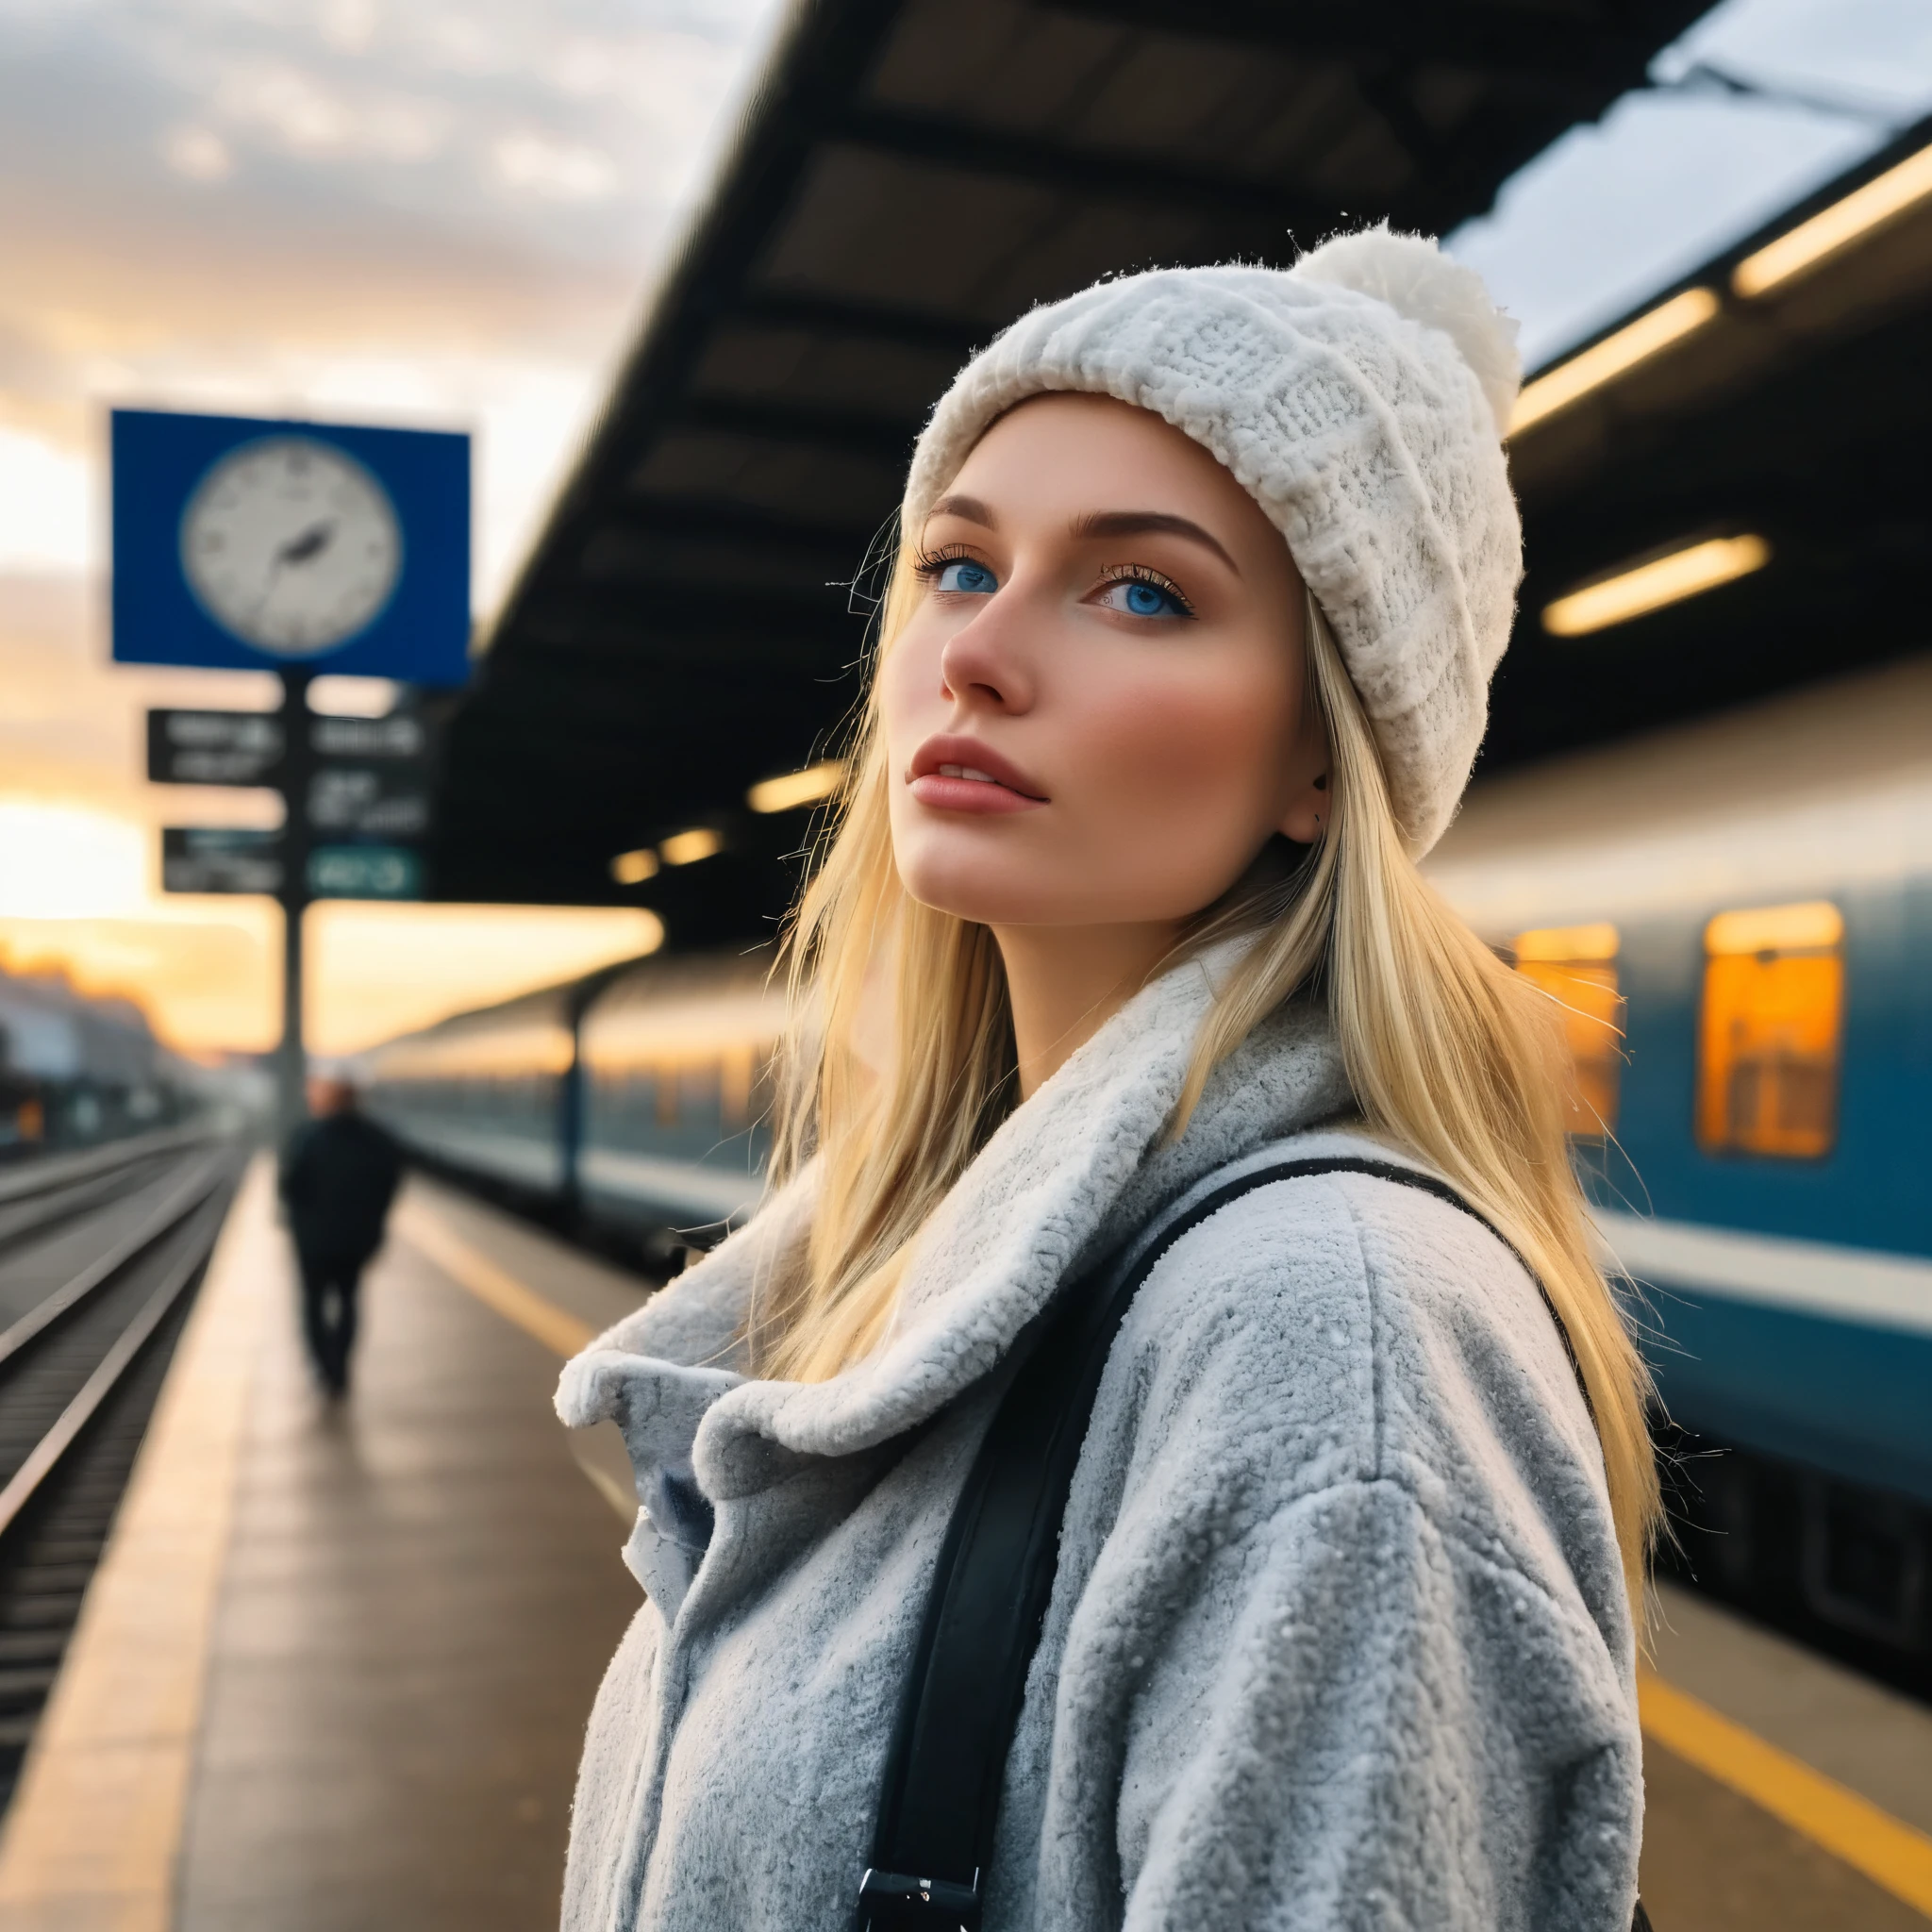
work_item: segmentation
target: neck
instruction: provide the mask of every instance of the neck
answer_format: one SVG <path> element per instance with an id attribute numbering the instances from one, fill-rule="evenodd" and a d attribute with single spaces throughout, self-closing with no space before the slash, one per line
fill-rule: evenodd
<path id="1" fill-rule="evenodd" d="M 1027 1098 L 1137 991 L 1177 938 L 1178 925 L 1166 924 L 1079 926 L 995 926 L 993 931 L 1003 958 L 1013 1021 L 1021 1098 Z"/>

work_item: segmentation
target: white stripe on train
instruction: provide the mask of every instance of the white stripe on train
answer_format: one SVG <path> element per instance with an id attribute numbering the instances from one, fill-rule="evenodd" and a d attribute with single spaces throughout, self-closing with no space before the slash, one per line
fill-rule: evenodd
<path id="1" fill-rule="evenodd" d="M 1710 1293 L 1866 1324 L 1932 1334 L 1932 1260 L 1912 1256 L 1638 1216 L 1600 1208 L 1593 1214 L 1612 1266 L 1642 1284 Z"/>

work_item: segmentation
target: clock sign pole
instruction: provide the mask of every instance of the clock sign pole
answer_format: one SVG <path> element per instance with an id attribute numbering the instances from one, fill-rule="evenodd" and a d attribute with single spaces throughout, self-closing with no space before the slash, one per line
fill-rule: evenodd
<path id="1" fill-rule="evenodd" d="M 470 444 L 463 434 L 126 409 L 111 414 L 112 650 L 117 662 L 275 671 L 283 688 L 279 713 L 157 710 L 149 714 L 149 778 L 160 782 L 275 788 L 287 806 L 279 835 L 183 827 L 163 833 L 163 882 L 167 891 L 275 892 L 284 910 L 283 1035 L 276 1056 L 282 1128 L 291 1129 L 306 1113 L 303 1025 L 303 912 L 314 897 L 420 898 L 424 880 L 419 841 L 428 826 L 430 750 L 423 719 L 409 710 L 378 721 L 315 716 L 308 708 L 308 685 L 323 673 L 377 676 L 414 686 L 458 686 L 468 678 L 470 632 Z"/>

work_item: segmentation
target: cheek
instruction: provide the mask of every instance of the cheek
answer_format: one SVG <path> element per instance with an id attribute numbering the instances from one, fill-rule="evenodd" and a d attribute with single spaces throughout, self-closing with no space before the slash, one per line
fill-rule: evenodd
<path id="1" fill-rule="evenodd" d="M 903 629 L 878 672 L 878 700 L 889 750 L 902 764 L 922 739 L 937 726 L 930 713 L 944 705 L 939 695 L 940 676 L 939 662 L 944 638 L 928 636 L 931 627 L 915 621 Z"/>
<path id="2" fill-rule="evenodd" d="M 1190 839 L 1216 847 L 1249 844 L 1263 834 L 1276 813 L 1296 708 L 1292 679 L 1270 648 L 1154 661 L 1130 677 L 1102 680 L 1085 713 L 1078 758 L 1091 778 L 1091 796 L 1111 815 L 1160 827 L 1160 844 Z"/>

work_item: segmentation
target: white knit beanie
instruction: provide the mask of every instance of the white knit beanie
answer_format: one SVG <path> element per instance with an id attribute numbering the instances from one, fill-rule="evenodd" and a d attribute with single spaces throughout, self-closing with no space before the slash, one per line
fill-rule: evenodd
<path id="1" fill-rule="evenodd" d="M 1426 853 L 1453 818 L 1486 727 L 1488 682 L 1507 643 L 1521 568 L 1521 530 L 1501 441 L 1520 379 L 1514 324 L 1497 311 L 1477 274 L 1442 255 L 1433 241 L 1378 228 L 1334 238 L 1285 271 L 1238 265 L 1156 271 L 1105 282 L 1024 316 L 966 365 L 936 408 L 914 450 L 901 526 L 915 532 L 987 427 L 1021 400 L 1047 391 L 1097 392 L 1153 411 L 1209 450 L 1257 501 L 1286 539 L 1296 565 L 1326 613 L 1384 757 L 1397 821 L 1412 855 Z"/>

